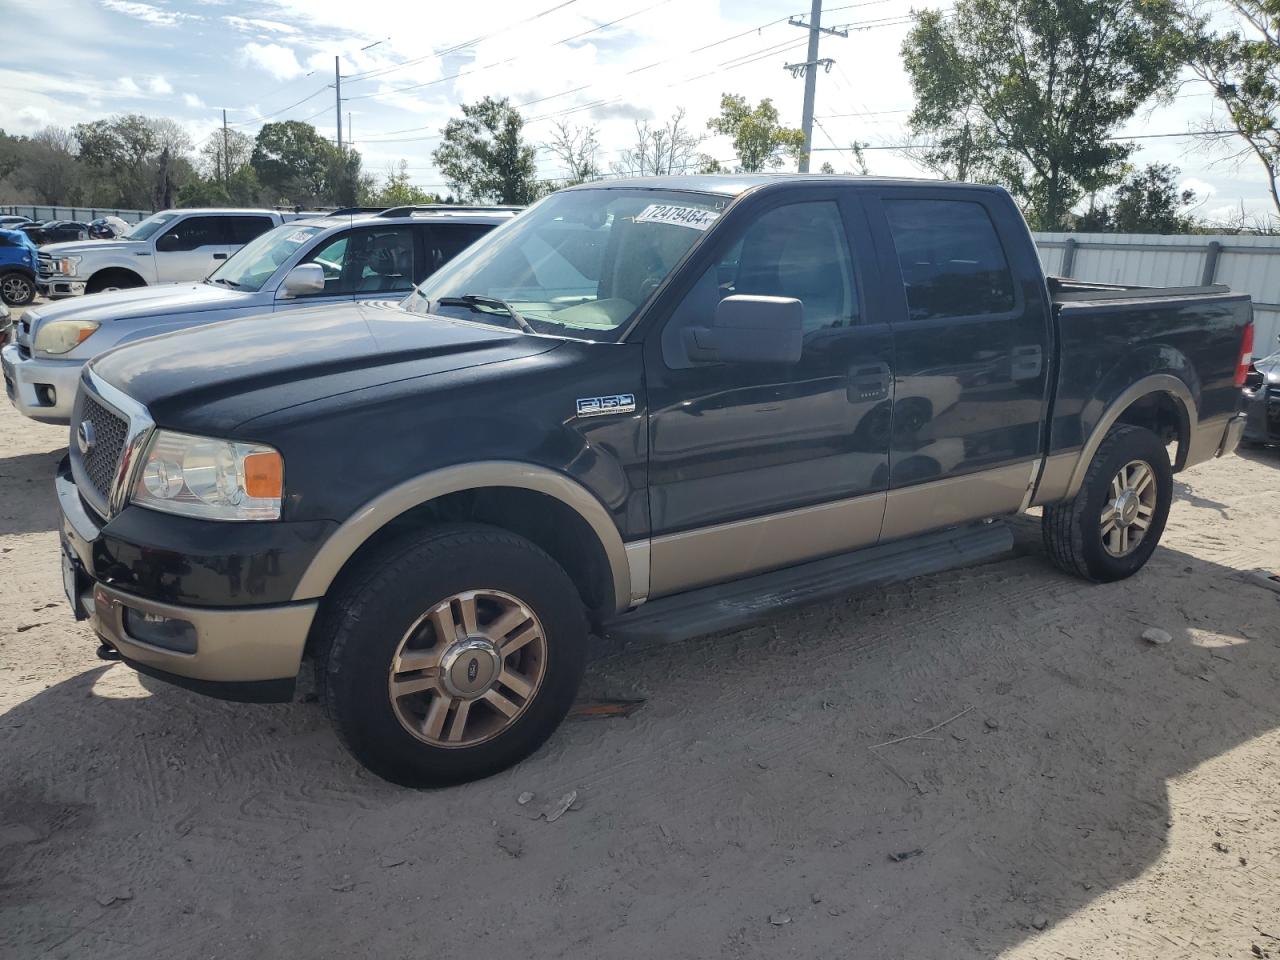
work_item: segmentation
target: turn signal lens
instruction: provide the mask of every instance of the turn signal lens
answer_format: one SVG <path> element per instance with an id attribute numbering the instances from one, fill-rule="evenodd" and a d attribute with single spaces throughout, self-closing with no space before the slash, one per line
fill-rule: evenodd
<path id="1" fill-rule="evenodd" d="M 249 497 L 266 499 L 271 498 L 278 499 L 282 497 L 283 483 L 283 462 L 279 453 L 273 450 L 246 455 L 243 462 L 245 491 Z"/>

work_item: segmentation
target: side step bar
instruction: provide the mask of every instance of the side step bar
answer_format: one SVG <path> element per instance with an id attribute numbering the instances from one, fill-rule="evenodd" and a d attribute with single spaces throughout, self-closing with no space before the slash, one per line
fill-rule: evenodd
<path id="1" fill-rule="evenodd" d="M 633 612 L 620 615 L 604 624 L 604 632 L 609 638 L 637 641 L 677 641 L 747 625 L 790 608 L 834 598 L 856 589 L 886 585 L 924 575 L 995 560 L 1013 552 L 1013 532 L 1004 523 L 996 522 L 931 533 L 758 575 L 730 583 L 706 587 L 646 603 Z"/>

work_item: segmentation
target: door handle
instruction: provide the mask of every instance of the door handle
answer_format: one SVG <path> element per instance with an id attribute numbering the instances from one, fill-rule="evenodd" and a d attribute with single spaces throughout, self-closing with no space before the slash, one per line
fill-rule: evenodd
<path id="1" fill-rule="evenodd" d="M 1015 380 L 1035 379 L 1040 376 L 1043 364 L 1042 357 L 1042 348 L 1038 345 L 1026 345 L 1014 347 L 1011 353 L 1011 377 Z"/>
<path id="2" fill-rule="evenodd" d="M 856 365 L 850 369 L 847 390 L 847 397 L 850 402 L 878 401 L 888 397 L 893 376 L 887 363 L 880 362 L 873 364 Z"/>
<path id="3" fill-rule="evenodd" d="M 213 260 L 226 260 L 228 257 L 228 253 L 213 253 Z"/>
<path id="4" fill-rule="evenodd" d="M 151 255 L 150 251 L 135 251 L 134 255 L 142 257 Z"/>

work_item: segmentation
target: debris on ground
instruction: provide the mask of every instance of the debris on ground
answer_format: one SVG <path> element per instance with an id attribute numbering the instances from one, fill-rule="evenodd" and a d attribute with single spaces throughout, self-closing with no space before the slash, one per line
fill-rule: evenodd
<path id="1" fill-rule="evenodd" d="M 336 892 L 349 892 L 353 890 L 355 886 L 355 882 L 349 878 L 345 878 L 337 883 L 331 884 L 330 889 Z"/>
<path id="2" fill-rule="evenodd" d="M 770 924 L 777 926 L 780 926 L 788 924 L 792 922 L 791 918 L 788 914 L 779 912 L 770 915 L 769 920 Z"/>
<path id="3" fill-rule="evenodd" d="M 988 730 L 995 731 L 999 729 L 999 724 L 995 719 L 987 718 L 983 723 Z"/>
<path id="4" fill-rule="evenodd" d="M 533 792 L 525 791 L 520 794 L 517 798 L 517 803 L 522 806 L 526 805 L 534 799 L 535 795 Z"/>
<path id="5" fill-rule="evenodd" d="M 643 699 L 615 698 L 611 699 L 585 699 L 577 701 L 571 709 L 568 715 L 570 719 L 584 720 L 595 719 L 605 719 L 629 716 L 647 701 Z"/>
<path id="6" fill-rule="evenodd" d="M 1163 645 L 1172 642 L 1172 635 L 1168 632 L 1160 628 L 1152 627 L 1143 631 L 1141 638 L 1154 645 Z"/>
<path id="7" fill-rule="evenodd" d="M 543 816 L 548 823 L 556 822 L 563 814 L 571 808 L 577 799 L 578 795 L 577 790 L 572 790 L 565 794 L 554 804 L 549 807 L 544 811 Z"/>
<path id="8" fill-rule="evenodd" d="M 1044 930 L 1048 925 L 1048 918 L 1043 915 L 1038 915 L 1032 919 L 1032 926 L 1038 930 Z"/>
<path id="9" fill-rule="evenodd" d="M 923 849 L 918 848 L 912 850 L 896 853 L 889 854 L 889 860 L 896 862 L 901 862 L 923 854 Z"/>
<path id="10" fill-rule="evenodd" d="M 1212 844 L 1212 848 L 1217 852 L 1226 854 L 1230 852 L 1229 847 L 1220 841 L 1216 841 Z"/>
<path id="11" fill-rule="evenodd" d="M 124 890 L 99 894 L 95 899 L 102 907 L 107 907 L 117 903 L 132 900 L 133 894 L 131 890 L 126 889 Z"/>
<path id="12" fill-rule="evenodd" d="M 390 856 L 383 856 L 380 860 L 380 865 L 384 868 L 392 868 L 406 863 L 406 858 L 399 856 L 388 855 Z"/>

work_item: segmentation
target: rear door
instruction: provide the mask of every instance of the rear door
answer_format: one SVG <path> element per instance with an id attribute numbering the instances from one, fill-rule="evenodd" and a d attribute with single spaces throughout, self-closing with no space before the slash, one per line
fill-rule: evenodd
<path id="1" fill-rule="evenodd" d="M 211 253 L 216 266 L 253 239 L 277 225 L 271 217 L 263 215 L 227 215 L 222 217 L 220 243 Z"/>
<path id="2" fill-rule="evenodd" d="M 468 223 L 434 222 L 414 225 L 422 256 L 414 283 L 419 283 L 491 230 L 494 225 Z"/>
<path id="3" fill-rule="evenodd" d="M 994 191 L 915 187 L 878 190 L 868 206 L 890 297 L 896 381 L 890 459 L 890 487 L 883 534 L 886 540 L 1018 509 L 1023 500 L 1042 449 L 1048 397 L 1050 314 L 1040 271 L 1025 226 L 1011 202 Z"/>
<path id="4" fill-rule="evenodd" d="M 887 486 L 892 374 L 891 335 L 877 297 L 877 272 L 860 204 L 849 188 L 792 188 L 781 198 L 761 198 L 738 214 L 741 226 L 718 240 L 711 259 L 657 334 L 646 337 L 646 384 L 650 421 L 651 597 L 875 543 L 879 535 Z M 734 293 L 799 298 L 804 306 L 803 352 L 799 363 L 698 363 L 686 357 L 683 334 L 687 326 L 710 325 L 718 301 Z"/>

